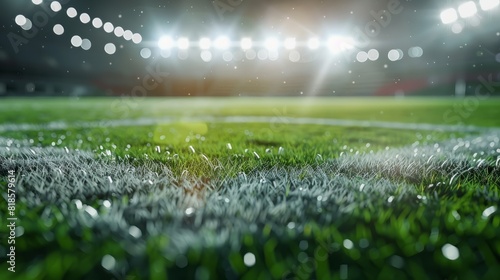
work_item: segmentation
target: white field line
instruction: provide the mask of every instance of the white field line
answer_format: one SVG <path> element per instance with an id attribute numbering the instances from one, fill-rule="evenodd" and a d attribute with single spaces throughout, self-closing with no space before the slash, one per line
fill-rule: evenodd
<path id="1" fill-rule="evenodd" d="M 344 154 L 316 167 L 304 167 L 290 170 L 279 166 L 232 178 L 227 178 L 206 182 L 173 177 L 168 164 L 153 163 L 136 166 L 125 162 L 115 161 L 113 157 L 96 159 L 94 153 L 51 147 L 32 147 L 25 141 L 0 138 L 0 165 L 0 172 L 15 169 L 19 175 L 17 186 L 28 207 L 51 206 L 42 213 L 42 218 L 52 218 L 52 205 L 57 205 L 72 226 L 76 228 L 105 228 L 120 241 L 131 239 L 136 243 L 145 241 L 136 238 L 142 235 L 168 235 L 172 245 L 165 249 L 174 256 L 196 246 L 217 246 L 234 242 L 234 236 L 255 231 L 257 225 L 271 224 L 277 230 L 303 227 L 302 221 L 322 220 L 326 225 L 348 215 L 355 209 L 383 201 L 392 204 L 406 203 L 410 200 L 427 204 L 427 198 L 418 195 L 415 184 L 400 181 L 406 178 L 417 184 L 433 174 L 441 175 L 443 181 L 433 183 L 427 188 L 437 188 L 454 183 L 463 174 L 473 169 L 480 171 L 485 167 L 495 168 L 491 172 L 499 172 L 500 148 L 499 134 L 494 132 L 464 138 L 452 139 L 431 145 L 418 144 L 371 154 Z M 131 200 L 127 204 L 119 203 L 126 194 Z M 204 186 L 207 191 L 197 193 L 195 186 Z M 96 198 L 101 206 L 93 208 Z"/>
<path id="2" fill-rule="evenodd" d="M 473 126 L 455 125 L 446 125 L 419 123 L 387 122 L 379 121 L 350 120 L 342 119 L 308 118 L 281 117 L 259 116 L 232 116 L 224 117 L 202 116 L 194 116 L 190 117 L 174 117 L 109 120 L 94 122 L 76 122 L 72 123 L 62 122 L 51 122 L 44 124 L 0 124 L 0 133 L 12 131 L 28 131 L 51 130 L 62 130 L 72 128 L 120 127 L 129 126 L 145 126 L 170 123 L 183 122 L 204 122 L 227 123 L 261 123 L 279 125 L 295 124 L 316 125 L 322 125 L 346 127 L 386 128 L 393 129 L 424 131 L 455 132 L 465 132 L 469 133 L 476 132 L 498 131 L 498 128 L 493 128 Z"/>

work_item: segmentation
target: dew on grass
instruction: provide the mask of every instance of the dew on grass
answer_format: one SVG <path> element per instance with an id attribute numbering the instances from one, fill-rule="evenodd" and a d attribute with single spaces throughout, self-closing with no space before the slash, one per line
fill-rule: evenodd
<path id="1" fill-rule="evenodd" d="M 387 199 L 388 203 L 392 203 L 394 199 L 394 196 L 391 196 Z"/>
<path id="2" fill-rule="evenodd" d="M 255 265 L 256 262 L 256 258 L 254 254 L 249 252 L 245 254 L 243 260 L 244 258 L 244 262 L 247 267 L 251 267 Z"/>
<path id="3" fill-rule="evenodd" d="M 457 260 L 460 256 L 460 254 L 458 248 L 451 244 L 447 243 L 441 249 L 443 254 L 447 259 L 452 260 Z"/>
<path id="4" fill-rule="evenodd" d="M 284 148 L 280 146 L 278 150 L 278 154 L 281 154 L 279 155 L 284 154 L 284 150 L 285 152 Z"/>
<path id="5" fill-rule="evenodd" d="M 96 218 L 98 215 L 98 214 L 97 210 L 92 207 L 87 205 L 86 207 L 85 205 L 85 212 L 89 214 L 92 218 Z"/>
<path id="6" fill-rule="evenodd" d="M 107 270 L 113 270 L 116 264 L 116 262 L 115 258 L 110 255 L 106 255 L 102 258 L 101 263 L 102 267 L 106 269 Z"/>
<path id="7" fill-rule="evenodd" d="M 345 239 L 343 242 L 343 246 L 347 249 L 349 250 L 353 249 L 354 245 L 354 243 L 349 239 Z"/>
<path id="8" fill-rule="evenodd" d="M 294 222 L 290 222 L 287 224 L 287 228 L 290 229 L 294 229 L 296 225 Z"/>
<path id="9" fill-rule="evenodd" d="M 196 153 L 194 147 L 193 146 L 189 146 L 189 148 L 192 153 Z"/>
<path id="10" fill-rule="evenodd" d="M 226 145 L 227 149 L 232 150 L 232 146 L 231 143 L 227 143 Z"/>
<path id="11" fill-rule="evenodd" d="M 155 149 L 155 150 L 157 153 L 161 153 L 161 149 L 160 146 L 156 146 Z"/>
<path id="12" fill-rule="evenodd" d="M 111 202 L 108 200 L 104 200 L 103 202 L 103 206 L 107 208 L 110 208 L 111 206 Z"/>
<path id="13" fill-rule="evenodd" d="M 74 200 L 75 206 L 76 204 L 77 209 L 82 209 L 83 205 L 81 201 L 79 199 L 75 199 L 77 200 Z"/>
<path id="14" fill-rule="evenodd" d="M 142 236 L 142 232 L 139 228 L 135 226 L 131 226 L 128 231 L 131 236 L 135 238 L 140 238 Z"/>
<path id="15" fill-rule="evenodd" d="M 482 212 L 482 217 L 483 219 L 487 219 L 488 217 L 497 211 L 497 207 L 496 206 L 492 206 L 487 208 Z"/>
<path id="16" fill-rule="evenodd" d="M 257 154 L 258 153 L 254 151 L 253 153 L 256 159 L 260 159 L 260 156 Z"/>
<path id="17" fill-rule="evenodd" d="M 186 209 L 185 212 L 185 213 L 188 217 L 193 215 L 195 211 L 196 210 L 192 207 L 190 207 Z"/>
<path id="18" fill-rule="evenodd" d="M 200 156 L 206 161 L 209 163 L 211 163 L 207 156 L 203 154 Z"/>

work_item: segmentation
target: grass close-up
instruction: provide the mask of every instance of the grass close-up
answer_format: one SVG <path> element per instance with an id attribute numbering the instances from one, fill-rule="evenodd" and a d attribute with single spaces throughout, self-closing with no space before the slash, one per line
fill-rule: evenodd
<path id="1" fill-rule="evenodd" d="M 500 273 L 500 112 L 500 99 L 476 100 L 441 98 L 370 99 L 342 98 L 195 98 L 141 99 L 137 98 L 35 99 L 8 98 L 0 102 L 0 182 L 3 190 L 15 188 L 15 274 L 10 274 L 8 259 L 0 264 L 0 279 L 144 279 L 406 279 L 495 279 Z M 1 217 L 11 216 L 8 192 L 3 191 Z M 12 233 L 5 218 L 0 235 L 7 237 Z M 10 253 L 10 246 L 5 242 L 0 245 L 2 257 Z"/>

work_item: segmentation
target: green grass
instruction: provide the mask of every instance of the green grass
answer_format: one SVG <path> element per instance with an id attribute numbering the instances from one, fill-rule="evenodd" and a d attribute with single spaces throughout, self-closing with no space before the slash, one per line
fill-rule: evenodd
<path id="1" fill-rule="evenodd" d="M 17 274 L 9 273 L 5 262 L 0 265 L 0 278 L 5 279 L 115 278 L 190 279 L 380 279 L 429 278 L 494 279 L 500 272 L 500 233 L 499 154 L 500 100 L 492 99 L 465 108 L 463 99 L 300 99 L 284 98 L 262 99 L 157 99 L 131 100 L 126 110 L 113 99 L 5 99 L 0 102 L 0 144 L 9 146 L 0 148 L 0 185 L 7 185 L 7 172 L 15 169 L 17 176 L 17 214 L 20 231 L 16 240 Z M 423 131 L 369 127 L 350 127 L 293 124 L 290 119 L 295 117 L 438 124 L 464 124 L 495 129 L 482 133 Z M 270 116 L 270 123 L 228 123 L 199 119 L 195 121 L 184 118 L 194 116 Z M 6 124 L 45 124 L 50 122 L 66 122 L 69 129 L 1 129 Z M 111 120 L 155 118 L 155 124 L 108 127 Z M 246 253 L 252 253 L 257 262 L 251 266 L 244 263 Z M 102 125 L 82 128 L 82 122 L 96 122 Z M 6 200 L 2 200 L 0 213 L 6 218 Z M 6 255 L 6 242 L 1 242 L 0 251 Z M 460 253 L 456 260 L 450 259 L 455 249 Z M 0 234 L 5 237 L 9 232 L 3 226 Z"/>
<path id="2" fill-rule="evenodd" d="M 286 117 L 304 117 L 325 118 L 418 123 L 451 124 L 460 124 L 484 126 L 500 126 L 500 121 L 497 116 L 500 99 L 494 98 L 483 100 L 473 97 L 469 97 L 465 99 L 435 98 L 408 98 L 404 99 L 382 98 L 285 98 L 175 98 L 164 99 L 150 98 L 146 99 L 129 97 L 120 99 L 103 98 L 85 99 L 38 99 L 34 101 L 30 99 L 3 99 L 0 105 L 0 123 L 44 123 L 63 120 L 68 122 L 85 121 L 98 121 L 112 119 L 128 119 L 172 116 L 180 118 L 184 116 L 267 116 L 274 117 L 276 123 L 286 121 Z"/>

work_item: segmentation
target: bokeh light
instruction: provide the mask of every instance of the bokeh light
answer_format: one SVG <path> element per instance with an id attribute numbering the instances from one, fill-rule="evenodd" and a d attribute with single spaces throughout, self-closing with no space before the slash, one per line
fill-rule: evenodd
<path id="1" fill-rule="evenodd" d="M 200 49 L 205 50 L 209 49 L 211 46 L 211 41 L 210 39 L 205 37 L 206 38 L 201 38 L 199 42 L 199 45 Z"/>
<path id="2" fill-rule="evenodd" d="M 140 52 L 141 58 L 142 56 L 145 60 L 146 59 L 150 58 L 152 53 L 150 49 L 148 48 L 144 48 L 143 49 L 142 48 Z"/>
<path id="3" fill-rule="evenodd" d="M 88 50 L 90 49 L 92 44 L 90 43 L 92 42 L 88 39 L 83 39 L 81 44 L 81 48 L 84 50 Z"/>
<path id="4" fill-rule="evenodd" d="M 480 5 L 482 10 L 487 11 L 495 8 L 499 6 L 500 2 L 500 0 L 480 0 Z"/>
<path id="5" fill-rule="evenodd" d="M 279 47 L 279 43 L 277 39 L 275 38 L 269 38 L 265 40 L 264 47 L 269 50 L 275 50 Z"/>
<path id="6" fill-rule="evenodd" d="M 318 38 L 311 38 L 310 40 L 309 38 L 307 45 L 309 49 L 314 50 L 319 48 L 320 44 L 320 42 Z"/>
<path id="7" fill-rule="evenodd" d="M 230 46 L 230 41 L 228 37 L 224 36 L 220 36 L 215 40 L 214 45 L 217 49 L 224 50 L 228 49 Z"/>
<path id="8" fill-rule="evenodd" d="M 212 59 L 212 52 L 208 51 L 209 50 L 206 50 L 202 51 L 200 55 L 201 59 L 205 62 L 210 62 Z"/>
<path id="9" fill-rule="evenodd" d="M 106 33 L 110 33 L 114 31 L 114 27 L 112 23 L 108 22 L 106 22 L 103 26 L 103 28 Z"/>
<path id="10" fill-rule="evenodd" d="M 251 38 L 244 38 L 242 39 L 241 40 L 240 45 L 243 50 L 247 50 L 251 49 L 253 45 L 252 40 Z"/>
<path id="11" fill-rule="evenodd" d="M 136 34 L 133 34 L 132 41 L 136 44 L 138 44 L 142 42 L 142 35 L 138 33 L 134 33 Z"/>
<path id="12" fill-rule="evenodd" d="M 286 38 L 284 42 L 284 45 L 285 49 L 290 50 L 291 50 L 295 49 L 297 44 L 296 42 L 296 38 Z"/>
<path id="13" fill-rule="evenodd" d="M 101 19 L 99 18 L 94 18 L 92 22 L 92 25 L 96 28 L 101 28 L 103 25 L 103 23 Z"/>
<path id="14" fill-rule="evenodd" d="M 105 52 L 110 55 L 114 54 L 116 51 L 116 46 L 112 43 L 107 43 L 104 47 Z"/>
<path id="15" fill-rule="evenodd" d="M 87 13 L 82 13 L 80 16 L 80 21 L 84 24 L 85 24 L 89 23 L 91 18 L 90 17 Z"/>
<path id="16" fill-rule="evenodd" d="M 114 28 L 114 32 L 115 36 L 120 37 L 122 37 L 124 34 L 124 29 L 122 27 L 118 26 Z"/>
<path id="17" fill-rule="evenodd" d="M 251 49 L 250 49 L 245 52 L 245 56 L 248 60 L 252 60 L 256 59 L 257 55 L 256 51 Z"/>
<path id="18" fill-rule="evenodd" d="M 379 54 L 378 50 L 374 49 L 370 49 L 367 53 L 368 57 L 369 60 L 374 61 L 378 60 L 379 56 Z"/>
<path id="19" fill-rule="evenodd" d="M 29 30 L 31 29 L 33 25 L 30 19 L 26 18 L 25 19 L 25 23 L 20 27 L 24 30 Z"/>
<path id="20" fill-rule="evenodd" d="M 123 36 L 124 39 L 128 41 L 132 40 L 133 36 L 133 32 L 130 30 L 125 30 Z"/>
<path id="21" fill-rule="evenodd" d="M 414 58 L 418 58 L 422 56 L 423 54 L 423 49 L 421 47 L 417 46 L 409 48 L 408 53 L 409 57 Z"/>
<path id="22" fill-rule="evenodd" d="M 23 15 L 17 15 L 15 18 L 15 23 L 20 26 L 22 26 L 26 24 L 27 20 L 27 18 Z"/>
<path id="23" fill-rule="evenodd" d="M 56 35 L 62 35 L 64 32 L 64 27 L 60 24 L 56 24 L 55 26 L 54 24 L 53 31 Z"/>
<path id="24" fill-rule="evenodd" d="M 57 1 L 53 1 L 52 3 L 51 1 L 50 8 L 53 10 L 51 11 L 58 12 L 62 9 L 62 8 L 61 4 Z"/>
<path id="25" fill-rule="evenodd" d="M 171 49 L 173 47 L 174 43 L 171 37 L 169 36 L 164 36 L 160 38 L 158 42 L 158 47 L 159 45 L 160 49 Z"/>
<path id="26" fill-rule="evenodd" d="M 78 14 L 75 8 L 71 7 L 67 9 L 67 16 L 71 18 L 73 18 L 77 16 Z"/>
<path id="27" fill-rule="evenodd" d="M 75 47 L 80 47 L 82 44 L 82 38 L 80 36 L 76 35 L 71 38 L 71 44 Z"/>
<path id="28" fill-rule="evenodd" d="M 182 37 L 178 39 L 177 43 L 177 47 L 182 50 L 185 50 L 189 48 L 190 44 L 190 43 L 189 39 L 185 37 Z"/>
<path id="29" fill-rule="evenodd" d="M 469 1 L 462 4 L 458 7 L 458 11 L 460 15 L 460 17 L 464 18 L 468 18 L 474 16 L 477 12 L 477 8 L 476 4 L 472 1 Z"/>
<path id="30" fill-rule="evenodd" d="M 441 21 L 445 24 L 450 24 L 458 20 L 458 15 L 455 9 L 454 8 L 450 8 L 441 12 L 440 17 L 441 17 Z"/>
<path id="31" fill-rule="evenodd" d="M 388 52 L 388 58 L 389 60 L 394 62 L 395 61 L 401 60 L 403 58 L 403 54 L 402 50 L 397 49 L 393 49 Z"/>

